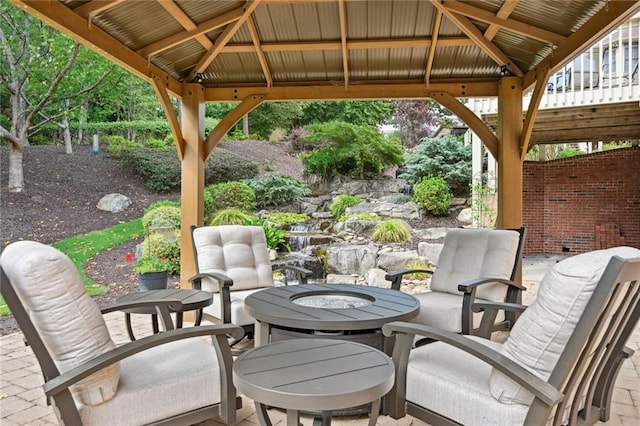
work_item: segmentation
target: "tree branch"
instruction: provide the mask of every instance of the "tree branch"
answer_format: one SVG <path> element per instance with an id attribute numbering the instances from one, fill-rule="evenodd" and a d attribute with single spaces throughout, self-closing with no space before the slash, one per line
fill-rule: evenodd
<path id="1" fill-rule="evenodd" d="M 6 139 L 14 145 L 20 145 L 20 142 L 17 137 L 7 130 L 4 127 L 0 126 L 0 138 L 4 138 Z"/>

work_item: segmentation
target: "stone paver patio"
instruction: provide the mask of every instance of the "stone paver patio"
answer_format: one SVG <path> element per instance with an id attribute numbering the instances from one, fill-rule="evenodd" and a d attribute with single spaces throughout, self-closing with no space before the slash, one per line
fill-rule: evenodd
<path id="1" fill-rule="evenodd" d="M 41 388 L 43 381 L 39 366 L 30 348 L 24 345 L 22 333 L 0 337 L 0 423 L 4 426 L 27 425 L 54 425 L 58 423 L 52 409 L 47 405 Z M 611 420 L 605 424 L 612 426 L 633 426 L 640 425 L 640 326 L 636 328 L 628 344 L 635 352 L 634 356 L 623 364 L 613 395 Z M 524 259 L 524 283 L 529 290 L 525 294 L 525 303 L 530 302 L 535 296 L 537 285 L 545 272 L 559 258 L 536 256 Z M 114 340 L 118 344 L 129 341 L 122 313 L 105 314 L 107 324 Z M 237 414 L 237 424 L 245 426 L 255 426 L 258 422 L 253 402 L 244 398 L 243 407 Z M 386 426 L 420 425 L 425 423 L 409 416 L 397 421 L 387 416 L 380 416 L 376 424 Z M 136 335 L 151 333 L 149 316 L 134 315 L 133 322 Z M 366 417 L 340 417 L 333 420 L 334 425 L 366 424 Z M 275 424 L 286 424 L 284 411 L 271 408 L 270 415 Z M 312 418 L 303 416 L 302 423 L 307 426 L 312 424 Z"/>

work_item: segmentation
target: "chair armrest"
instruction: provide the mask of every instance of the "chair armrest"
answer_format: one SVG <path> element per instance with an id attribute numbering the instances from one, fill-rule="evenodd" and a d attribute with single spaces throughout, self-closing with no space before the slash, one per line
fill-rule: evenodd
<path id="1" fill-rule="evenodd" d="M 402 270 L 390 272 L 385 275 L 385 279 L 391 282 L 391 288 L 399 291 L 400 289 L 402 279 L 404 275 L 414 273 L 424 273 L 433 274 L 433 271 L 421 269 L 410 269 L 406 270 Z"/>
<path id="2" fill-rule="evenodd" d="M 507 279 L 488 277 L 482 277 L 466 281 L 458 285 L 458 290 L 463 293 L 462 314 L 462 322 L 461 326 L 462 334 L 473 334 L 474 330 L 473 325 L 472 305 L 476 302 L 476 292 L 479 286 L 487 284 L 496 283 L 502 284 L 508 286 L 507 295 L 508 301 L 512 302 L 518 299 L 518 294 L 527 289 L 517 282 Z M 484 337 L 489 338 L 491 332 L 483 329 L 477 334 Z M 493 315 L 491 325 L 495 320 L 496 312 L 485 313 L 483 320 Z"/>
<path id="3" fill-rule="evenodd" d="M 513 318 L 517 319 L 521 313 L 526 310 L 527 306 L 515 303 L 483 301 L 481 302 L 476 302 L 471 306 L 472 312 L 484 312 L 479 328 L 475 334 L 482 337 L 489 339 L 491 334 L 498 311 L 503 310 L 506 312 L 510 312 L 514 313 Z M 509 328 L 514 327 L 511 323 Z"/>
<path id="4" fill-rule="evenodd" d="M 495 368 L 525 388 L 544 404 L 551 407 L 560 402 L 564 397 L 563 393 L 509 358 L 477 341 L 470 339 L 466 336 L 419 324 L 404 322 L 392 322 L 383 325 L 382 330 L 385 337 L 396 336 L 396 340 L 392 356 L 396 370 L 396 383 L 405 386 L 408 360 L 409 354 L 415 335 L 421 335 L 461 349 Z M 400 392 L 404 399 L 405 389 L 395 389 L 396 385 L 392 391 Z"/>
<path id="5" fill-rule="evenodd" d="M 202 283 L 201 285 L 202 278 L 210 278 L 216 280 L 219 286 L 219 292 L 221 299 L 221 307 L 222 311 L 220 320 L 224 323 L 231 323 L 231 310 L 230 287 L 233 286 L 233 279 L 224 274 L 216 272 L 206 272 L 197 274 L 188 279 L 194 289 L 202 290 Z"/>
<path id="6" fill-rule="evenodd" d="M 272 265 L 272 272 L 289 270 L 293 271 L 299 284 L 306 284 L 308 278 L 312 276 L 312 271 L 305 268 L 293 265 Z M 285 283 L 286 285 L 286 280 Z"/>

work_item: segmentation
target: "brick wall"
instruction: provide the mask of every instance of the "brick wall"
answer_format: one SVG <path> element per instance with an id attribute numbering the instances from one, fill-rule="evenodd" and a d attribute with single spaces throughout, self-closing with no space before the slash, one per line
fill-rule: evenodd
<path id="1" fill-rule="evenodd" d="M 620 245 L 627 245 L 640 248 L 640 147 L 633 147 L 544 162 L 524 162 L 523 223 L 528 229 L 525 254 L 545 254 L 578 253 Z"/>

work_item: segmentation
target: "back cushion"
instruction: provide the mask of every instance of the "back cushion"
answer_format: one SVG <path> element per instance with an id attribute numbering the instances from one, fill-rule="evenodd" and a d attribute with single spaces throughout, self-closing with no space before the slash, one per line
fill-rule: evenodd
<path id="1" fill-rule="evenodd" d="M 447 231 L 443 247 L 430 284 L 431 290 L 461 295 L 457 288 L 460 283 L 472 279 L 484 277 L 489 277 L 509 279 L 513 271 L 519 240 L 519 232 L 511 230 L 497 230 L 452 228 Z M 497 284 L 486 284 L 479 287 L 476 295 L 480 298 L 495 301 L 503 301 L 506 293 L 506 286 Z"/>
<path id="2" fill-rule="evenodd" d="M 625 258 L 640 257 L 640 250 L 629 247 L 617 247 L 609 249 L 593 251 L 568 258 L 558 263 L 544 276 L 539 288 L 537 297 L 517 321 L 500 351 L 544 380 L 548 379 L 568 341 L 611 257 L 615 255 Z M 533 401 L 533 395 L 499 372 L 493 369 L 490 382 L 491 395 L 502 403 L 518 403 L 528 405 Z"/>
<path id="3" fill-rule="evenodd" d="M 209 226 L 196 228 L 193 232 L 193 239 L 196 250 L 198 273 L 217 272 L 229 276 L 233 281 L 232 291 L 274 286 L 273 275 L 263 227 L 235 225 L 225 225 L 223 226 Z M 203 289 L 211 291 L 218 291 L 216 280 L 203 280 Z"/>
<path id="4" fill-rule="evenodd" d="M 34 241 L 21 241 L 9 245 L 2 254 L 0 262 L 23 305 L 30 315 L 32 321 L 59 370 L 65 372 L 115 347 L 100 311 L 96 304 L 86 292 L 78 271 L 69 258 L 55 248 Z M 119 364 L 114 364 L 90 376 L 72 387 L 71 391 L 74 397 L 86 405 L 97 405 L 112 398 L 117 390 L 119 378 Z"/>

